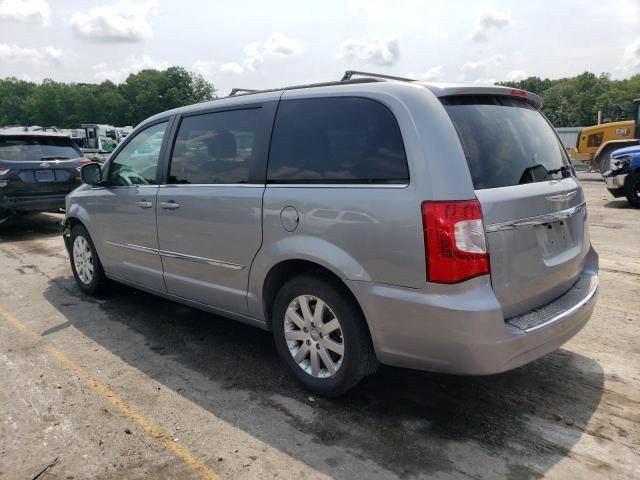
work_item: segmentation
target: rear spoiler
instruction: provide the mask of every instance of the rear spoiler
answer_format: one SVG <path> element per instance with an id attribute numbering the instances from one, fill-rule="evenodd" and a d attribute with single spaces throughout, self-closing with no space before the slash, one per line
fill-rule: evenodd
<path id="1" fill-rule="evenodd" d="M 541 97 L 528 91 L 507 87 L 483 85 L 465 85 L 438 83 L 415 82 L 424 86 L 430 90 L 438 97 L 462 95 L 501 95 L 521 98 L 529 103 L 538 109 L 542 108 L 544 103 Z"/>

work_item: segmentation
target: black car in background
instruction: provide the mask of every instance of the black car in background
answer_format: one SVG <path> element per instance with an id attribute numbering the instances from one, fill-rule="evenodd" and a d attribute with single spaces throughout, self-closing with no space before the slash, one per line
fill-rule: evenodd
<path id="1" fill-rule="evenodd" d="M 0 222 L 16 213 L 23 212 L 56 212 L 65 207 L 65 196 L 80 184 L 79 170 L 82 165 L 91 161 L 83 158 L 80 149 L 70 137 L 59 133 L 18 131 L 11 129 L 0 132 Z"/>

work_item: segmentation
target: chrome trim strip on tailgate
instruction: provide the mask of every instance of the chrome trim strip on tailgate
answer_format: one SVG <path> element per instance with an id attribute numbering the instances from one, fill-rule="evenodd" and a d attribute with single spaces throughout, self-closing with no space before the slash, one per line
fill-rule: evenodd
<path id="1" fill-rule="evenodd" d="M 488 225 L 485 232 L 489 233 L 520 228 L 526 228 L 566 219 L 586 209 L 586 204 L 584 202 L 576 206 L 563 210 L 547 214 L 505 222 Z"/>
<path id="2" fill-rule="evenodd" d="M 522 330 L 528 333 L 539 329 L 570 316 L 579 310 L 593 298 L 597 291 L 599 282 L 598 277 L 594 276 L 585 276 L 579 279 L 573 287 L 563 295 L 550 303 L 532 311 L 506 320 L 506 323 Z"/>
<path id="3" fill-rule="evenodd" d="M 109 245 L 133 250 L 148 253 L 154 254 L 169 258 L 173 258 L 196 262 L 201 263 L 205 263 L 212 266 L 227 268 L 235 270 L 240 270 L 246 267 L 243 265 L 237 264 L 214 259 L 184 254 L 147 247 L 134 244 L 109 241 L 104 242 Z"/>

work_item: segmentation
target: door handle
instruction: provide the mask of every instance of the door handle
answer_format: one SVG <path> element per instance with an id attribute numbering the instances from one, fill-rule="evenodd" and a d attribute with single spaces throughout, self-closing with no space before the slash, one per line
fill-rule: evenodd
<path id="1" fill-rule="evenodd" d="M 152 208 L 153 204 L 152 202 L 146 201 L 137 201 L 139 202 L 135 202 L 135 205 L 140 208 Z"/>
<path id="2" fill-rule="evenodd" d="M 181 205 L 173 201 L 169 201 L 171 202 L 164 202 L 160 203 L 161 208 L 168 210 L 174 210 L 179 208 L 180 206 Z"/>

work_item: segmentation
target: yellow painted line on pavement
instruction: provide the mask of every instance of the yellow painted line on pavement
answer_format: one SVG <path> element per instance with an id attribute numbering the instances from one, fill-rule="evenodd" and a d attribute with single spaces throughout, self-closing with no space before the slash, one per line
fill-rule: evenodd
<path id="1" fill-rule="evenodd" d="M 148 419 L 122 399 L 110 388 L 91 376 L 89 372 L 84 369 L 57 347 L 45 341 L 36 333 L 9 312 L 0 307 L 0 316 L 23 334 L 31 339 L 41 343 L 46 352 L 60 365 L 87 379 L 87 383 L 105 400 L 130 419 L 147 435 L 159 441 L 177 457 L 199 474 L 201 478 L 208 480 L 219 480 L 223 478 L 182 445 L 173 441 L 172 436 Z"/>

